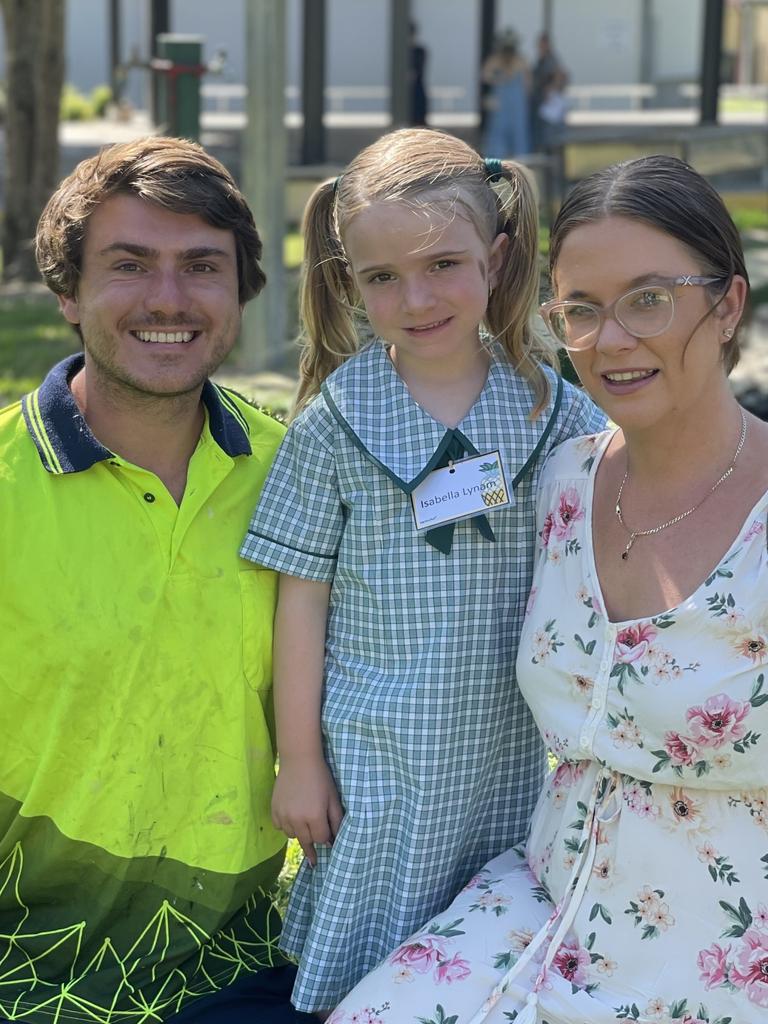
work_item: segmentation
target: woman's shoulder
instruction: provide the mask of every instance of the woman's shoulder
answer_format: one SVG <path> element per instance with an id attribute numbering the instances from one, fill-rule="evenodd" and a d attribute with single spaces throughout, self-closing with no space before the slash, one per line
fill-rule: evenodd
<path id="1" fill-rule="evenodd" d="M 609 429 L 598 432 L 569 438 L 553 448 L 548 457 L 542 476 L 541 485 L 585 482 L 591 475 L 596 461 L 605 449 L 614 431 Z"/>

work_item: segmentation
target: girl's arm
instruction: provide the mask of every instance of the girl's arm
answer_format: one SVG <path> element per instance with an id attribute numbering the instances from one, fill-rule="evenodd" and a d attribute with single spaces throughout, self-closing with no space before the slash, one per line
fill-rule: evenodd
<path id="1" fill-rule="evenodd" d="M 275 825 L 289 836 L 297 838 L 310 865 L 316 865 L 315 844 L 331 844 L 339 828 L 343 813 L 336 787 L 323 755 L 320 720 L 326 631 L 330 585 L 281 574 L 275 625 L 274 658 L 274 691 L 279 769 L 272 800 L 272 817 Z"/>

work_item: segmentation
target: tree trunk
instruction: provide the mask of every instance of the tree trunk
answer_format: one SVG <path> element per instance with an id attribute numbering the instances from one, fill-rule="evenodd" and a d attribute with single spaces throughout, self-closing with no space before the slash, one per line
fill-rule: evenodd
<path id="1" fill-rule="evenodd" d="M 36 279 L 37 275 L 32 244 L 40 212 L 58 180 L 58 130 L 60 99 L 64 73 L 64 0 L 0 0 L 5 29 L 7 104 L 5 131 L 6 176 L 5 183 L 5 211 L 2 236 L 4 278 Z"/>

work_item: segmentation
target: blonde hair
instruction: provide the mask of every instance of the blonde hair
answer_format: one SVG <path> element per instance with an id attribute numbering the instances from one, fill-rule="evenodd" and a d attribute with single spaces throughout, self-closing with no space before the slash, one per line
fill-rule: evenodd
<path id="1" fill-rule="evenodd" d="M 542 363 L 558 368 L 556 352 L 532 332 L 531 317 L 539 291 L 538 214 L 535 196 L 523 167 L 512 161 L 494 161 L 492 174 L 476 151 L 452 135 L 428 129 L 404 129 L 387 134 L 357 155 L 339 179 L 325 181 L 313 192 L 304 214 L 303 229 L 305 248 L 300 301 L 303 341 L 296 411 L 302 409 L 319 391 L 322 380 L 358 351 L 365 317 L 352 275 L 348 271 L 343 241 L 344 230 L 357 213 L 376 201 L 447 200 L 460 206 L 488 246 L 500 232 L 510 237 L 485 316 L 485 325 L 504 350 L 515 368 L 532 386 L 536 400 L 531 415 L 533 419 L 549 401 L 550 387 Z"/>

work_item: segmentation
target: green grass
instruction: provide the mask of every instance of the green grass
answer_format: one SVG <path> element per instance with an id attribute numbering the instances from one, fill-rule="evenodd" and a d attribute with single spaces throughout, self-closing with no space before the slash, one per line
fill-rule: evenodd
<path id="1" fill-rule="evenodd" d="M 58 311 L 54 299 L 43 297 L 36 299 L 4 299 L 0 304 L 0 406 L 8 404 L 36 387 L 49 368 L 63 358 L 79 349 L 77 336 Z"/>

